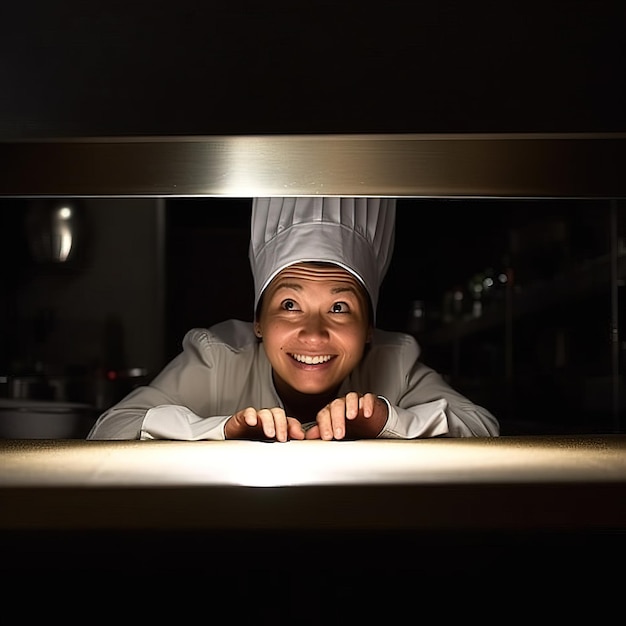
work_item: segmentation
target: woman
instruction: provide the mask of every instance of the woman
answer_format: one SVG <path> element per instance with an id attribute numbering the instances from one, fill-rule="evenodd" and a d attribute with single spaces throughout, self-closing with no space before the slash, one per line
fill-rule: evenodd
<path id="1" fill-rule="evenodd" d="M 184 338 L 182 352 L 147 386 L 137 388 L 100 417 L 89 434 L 88 439 L 172 439 L 189 440 L 262 439 L 280 441 L 311 439 L 399 438 L 497 436 L 500 428 L 494 416 L 450 387 L 438 373 L 419 361 L 420 349 L 412 336 L 375 328 L 375 315 L 380 285 L 391 260 L 395 225 L 395 201 L 391 199 L 343 198 L 255 198 L 252 208 L 250 258 L 255 287 L 254 323 L 230 320 L 208 329 L 192 329 Z"/>

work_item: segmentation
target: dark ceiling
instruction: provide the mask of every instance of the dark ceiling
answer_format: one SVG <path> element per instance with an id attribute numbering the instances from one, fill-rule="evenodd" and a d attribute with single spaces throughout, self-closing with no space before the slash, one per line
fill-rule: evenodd
<path id="1" fill-rule="evenodd" d="M 26 3 L 3 3 L 0 13 L 0 139 L 58 136 L 377 132 L 551 132 L 626 130 L 626 37 L 626 3 L 620 2 L 557 0 L 541 3 L 471 2 L 384 2 L 366 8 L 364 3 L 317 2 L 231 3 L 189 1 L 66 0 L 62 3 L 37 0 Z"/>

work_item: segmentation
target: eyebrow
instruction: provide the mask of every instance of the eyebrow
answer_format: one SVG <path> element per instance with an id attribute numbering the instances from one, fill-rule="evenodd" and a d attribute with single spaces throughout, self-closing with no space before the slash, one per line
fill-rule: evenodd
<path id="1" fill-rule="evenodd" d="M 276 285 L 276 292 L 280 289 L 291 289 L 299 291 L 302 290 L 302 286 L 299 283 L 281 282 Z"/>
<path id="2" fill-rule="evenodd" d="M 335 294 L 339 293 L 348 292 L 355 293 L 353 294 L 357 295 L 357 290 L 352 286 L 347 286 L 343 287 L 335 287 L 331 289 L 331 293 Z"/>

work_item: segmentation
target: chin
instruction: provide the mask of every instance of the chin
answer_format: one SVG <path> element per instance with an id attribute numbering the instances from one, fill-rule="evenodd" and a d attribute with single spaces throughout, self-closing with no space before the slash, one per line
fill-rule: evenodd
<path id="1" fill-rule="evenodd" d="M 292 388 L 298 392 L 302 394 L 315 396 L 319 395 L 328 394 L 332 390 L 337 388 L 337 385 L 334 384 L 330 385 L 314 385 L 308 384 L 302 385 L 296 384 L 292 384 Z"/>
<path id="2" fill-rule="evenodd" d="M 298 392 L 305 395 L 309 395 L 314 396 L 326 394 L 331 390 L 327 387 L 320 387 L 298 386 L 292 387 Z"/>

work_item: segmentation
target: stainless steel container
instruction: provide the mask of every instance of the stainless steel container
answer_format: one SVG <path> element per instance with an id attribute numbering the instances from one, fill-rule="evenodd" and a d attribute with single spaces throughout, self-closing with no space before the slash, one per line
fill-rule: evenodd
<path id="1" fill-rule="evenodd" d="M 93 407 L 86 404 L 39 400 L 7 398 L 0 398 L 0 438 L 5 439 L 84 439 L 97 417 Z"/>

